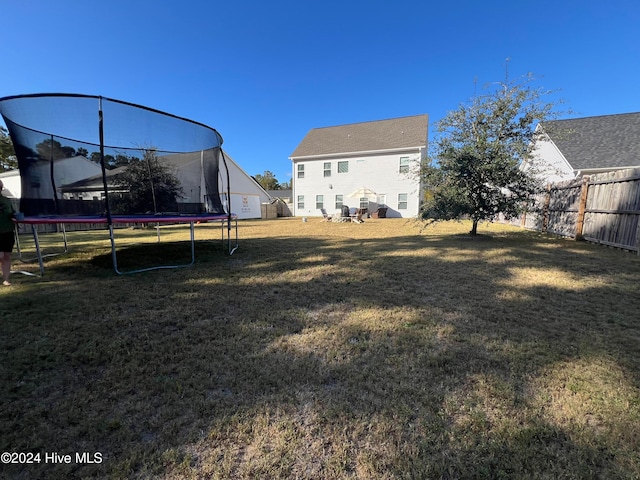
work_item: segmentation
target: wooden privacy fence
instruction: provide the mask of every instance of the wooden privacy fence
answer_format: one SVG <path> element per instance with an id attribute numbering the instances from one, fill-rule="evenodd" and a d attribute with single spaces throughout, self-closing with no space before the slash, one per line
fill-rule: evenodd
<path id="1" fill-rule="evenodd" d="M 588 176 L 577 179 L 550 185 L 539 200 L 542 205 L 541 213 L 530 213 L 520 218 L 520 223 L 523 227 L 625 249 L 636 251 L 640 254 L 640 168 L 634 168 Z"/>

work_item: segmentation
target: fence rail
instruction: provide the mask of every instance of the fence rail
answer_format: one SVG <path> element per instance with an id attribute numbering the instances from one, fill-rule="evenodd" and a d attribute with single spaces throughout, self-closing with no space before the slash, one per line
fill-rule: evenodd
<path id="1" fill-rule="evenodd" d="M 541 213 L 530 213 L 519 219 L 520 225 L 527 228 L 634 251 L 640 252 L 640 167 L 599 174 L 550 185 L 538 201 L 543 205 Z"/>

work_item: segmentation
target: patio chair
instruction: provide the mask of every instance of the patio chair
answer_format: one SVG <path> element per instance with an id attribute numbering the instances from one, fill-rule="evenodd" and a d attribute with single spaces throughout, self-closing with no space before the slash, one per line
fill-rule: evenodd
<path id="1" fill-rule="evenodd" d="M 326 209 L 322 208 L 323 209 L 320 209 L 323 216 L 323 221 L 330 221 L 332 220 L 332 216 L 327 213 Z"/>
<path id="2" fill-rule="evenodd" d="M 362 223 L 362 216 L 361 209 L 356 208 L 352 206 L 349 210 L 349 216 L 351 221 L 357 223 Z"/>
<path id="3" fill-rule="evenodd" d="M 346 222 L 351 221 L 350 210 L 348 206 L 344 205 L 343 205 L 341 209 L 336 212 L 336 213 L 333 217 L 332 221 L 337 222 Z"/>
<path id="4" fill-rule="evenodd" d="M 351 221 L 357 223 L 363 223 L 362 216 L 363 218 L 363 212 L 367 211 L 366 210 L 353 207 L 349 209 L 349 216 Z"/>
<path id="5" fill-rule="evenodd" d="M 388 207 L 379 207 L 376 211 L 371 213 L 371 217 L 374 218 L 386 218 L 387 208 Z"/>

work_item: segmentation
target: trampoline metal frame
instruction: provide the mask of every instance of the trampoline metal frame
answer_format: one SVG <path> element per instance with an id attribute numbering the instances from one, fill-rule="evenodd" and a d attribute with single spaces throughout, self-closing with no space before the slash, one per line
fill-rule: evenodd
<path id="1" fill-rule="evenodd" d="M 112 221 L 108 222 L 106 217 L 51 218 L 29 217 L 16 221 L 15 229 L 17 250 L 20 261 L 27 263 L 31 261 L 38 260 L 40 276 L 44 276 L 44 258 L 61 255 L 68 252 L 68 246 L 65 223 L 97 223 L 101 224 L 108 223 L 112 260 L 114 271 L 119 275 L 124 275 L 162 269 L 171 269 L 189 267 L 195 265 L 195 223 L 200 221 L 215 222 L 221 222 L 221 239 L 223 246 L 225 242 L 225 226 L 227 231 L 227 243 L 229 256 L 233 254 L 239 246 L 238 239 L 237 215 L 202 215 L 189 217 L 167 217 L 163 218 L 144 216 L 135 217 L 131 216 L 119 218 L 112 216 Z M 158 228 L 158 242 L 160 242 L 159 223 L 190 223 L 190 237 L 191 259 L 189 263 L 174 265 L 160 265 L 126 271 L 122 271 L 118 266 L 117 253 L 113 223 L 156 223 Z M 40 245 L 37 228 L 38 224 L 56 224 L 61 225 L 64 247 L 63 252 L 43 254 Z M 24 260 L 19 241 L 18 228 L 19 224 L 30 224 L 36 251 L 36 258 Z M 18 273 L 30 276 L 38 276 L 33 273 L 20 270 L 16 270 L 11 273 Z M 232 222 L 234 222 L 235 234 L 235 245 L 233 245 L 231 236 Z"/>

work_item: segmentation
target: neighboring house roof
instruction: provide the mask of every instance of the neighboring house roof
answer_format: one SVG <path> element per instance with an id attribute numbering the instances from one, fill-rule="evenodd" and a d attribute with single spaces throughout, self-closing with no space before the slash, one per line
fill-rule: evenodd
<path id="1" fill-rule="evenodd" d="M 66 192 L 81 191 L 87 191 L 104 190 L 104 184 L 102 174 L 92 176 L 78 181 L 61 186 L 62 190 Z M 108 180 L 115 178 L 120 174 L 126 170 L 126 166 L 122 166 L 105 171 L 105 176 Z"/>
<path id="2" fill-rule="evenodd" d="M 545 132 L 554 143 L 574 170 L 581 170 L 628 167 L 640 165 L 640 113 L 629 113 L 589 117 L 545 122 L 542 126 Z"/>
<path id="3" fill-rule="evenodd" d="M 271 197 L 276 198 L 291 198 L 292 194 L 292 190 L 291 189 L 281 190 L 267 190 L 267 192 Z"/>
<path id="4" fill-rule="evenodd" d="M 427 114 L 396 118 L 384 120 L 312 129 L 306 135 L 290 157 L 291 159 L 305 157 L 380 151 L 399 149 L 425 147 L 427 142 L 428 118 Z"/>

